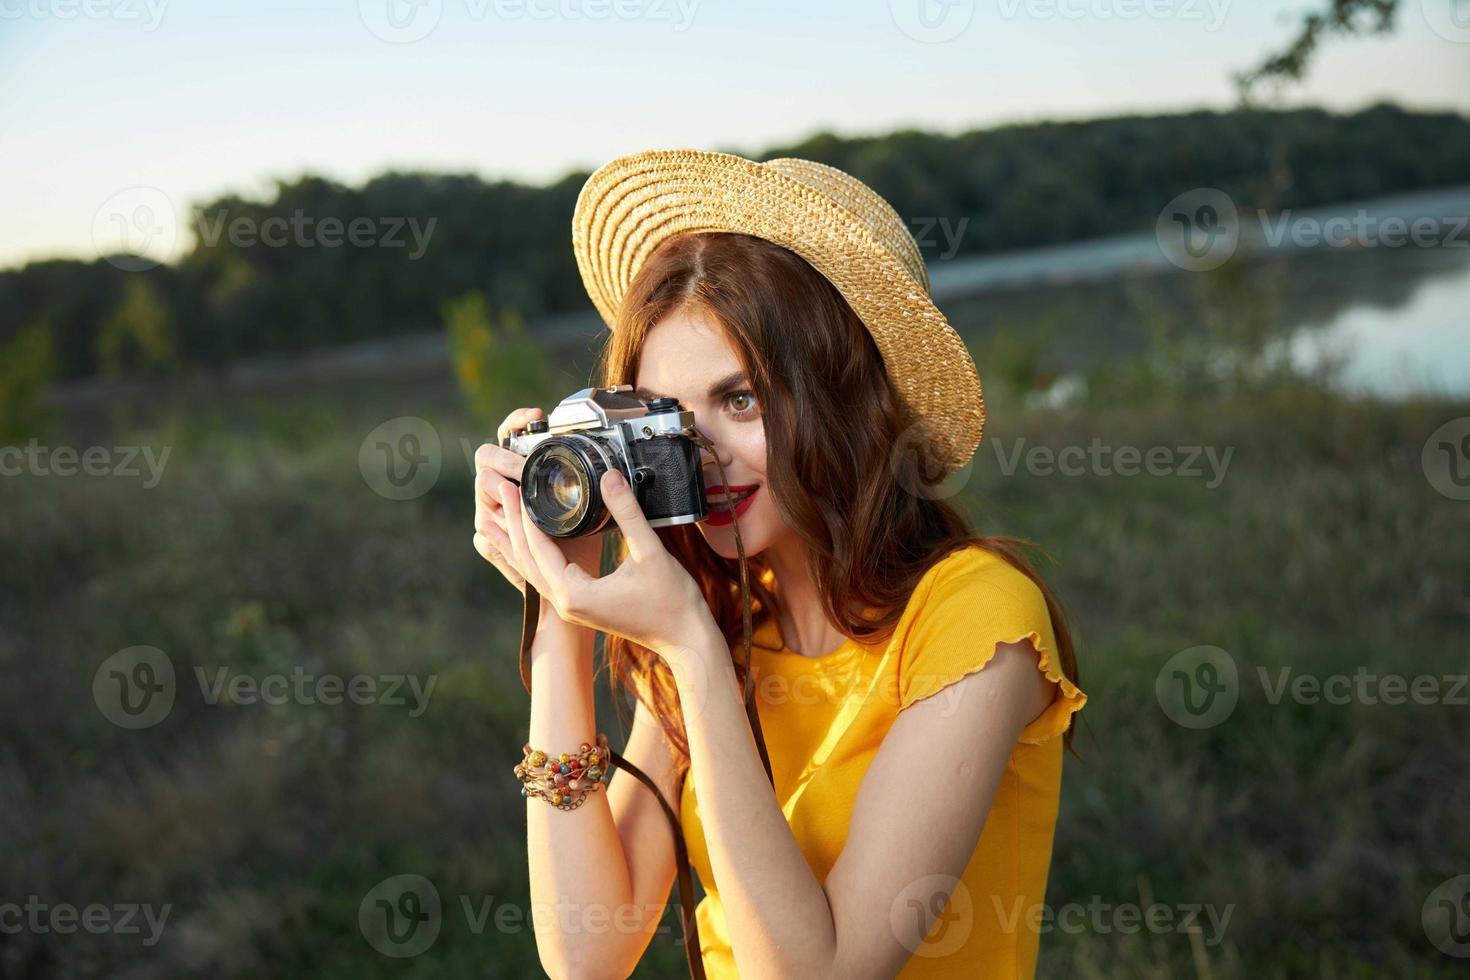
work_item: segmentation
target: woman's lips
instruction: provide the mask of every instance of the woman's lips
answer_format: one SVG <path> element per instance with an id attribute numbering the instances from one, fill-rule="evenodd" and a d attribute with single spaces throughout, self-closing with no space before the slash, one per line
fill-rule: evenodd
<path id="1" fill-rule="evenodd" d="M 732 486 L 728 488 L 731 496 L 736 497 L 742 493 L 746 493 L 743 499 L 739 499 L 735 506 L 733 513 L 722 506 L 725 488 L 718 486 L 707 489 L 707 512 L 706 523 L 715 526 L 723 526 L 732 523 L 735 518 L 743 515 L 749 507 L 759 489 L 758 485 Z"/>
<path id="2" fill-rule="evenodd" d="M 720 485 L 708 485 L 706 489 L 706 498 L 713 501 L 721 499 L 727 490 L 733 496 L 757 489 L 759 485 L 731 485 L 727 487 Z"/>

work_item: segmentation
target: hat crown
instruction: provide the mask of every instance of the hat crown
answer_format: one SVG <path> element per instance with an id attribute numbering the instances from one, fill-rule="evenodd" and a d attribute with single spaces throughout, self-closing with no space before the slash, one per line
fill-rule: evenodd
<path id="1" fill-rule="evenodd" d="M 572 220 L 572 246 L 587 294 L 610 330 L 617 330 L 619 309 L 643 263 L 670 239 L 686 234 L 733 233 L 763 239 L 797 254 L 834 286 L 869 333 L 899 396 L 916 418 L 916 424 L 895 449 L 896 454 L 921 443 L 947 476 L 970 461 L 983 433 L 985 410 L 980 380 L 965 342 L 933 304 L 927 268 L 907 224 L 887 201 L 855 177 L 828 165 L 797 158 L 778 158 L 762 163 L 733 154 L 685 148 L 641 151 L 613 159 L 589 176 L 578 197 Z"/>
<path id="2" fill-rule="evenodd" d="M 902 217 L 884 198 L 860 180 L 835 167 L 799 158 L 778 158 L 763 162 L 762 166 L 776 171 L 807 186 L 845 209 L 873 234 L 878 241 L 928 294 L 931 290 L 926 266 L 918 246 Z"/>

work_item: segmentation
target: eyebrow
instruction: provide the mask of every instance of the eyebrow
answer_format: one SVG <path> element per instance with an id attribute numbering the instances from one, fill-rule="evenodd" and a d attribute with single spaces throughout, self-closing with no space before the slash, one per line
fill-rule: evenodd
<path id="1" fill-rule="evenodd" d="M 748 382 L 744 370 L 737 370 L 712 383 L 708 391 L 707 397 L 713 399 L 748 386 Z M 646 401 L 661 396 L 639 386 L 633 393 L 638 397 Z"/>

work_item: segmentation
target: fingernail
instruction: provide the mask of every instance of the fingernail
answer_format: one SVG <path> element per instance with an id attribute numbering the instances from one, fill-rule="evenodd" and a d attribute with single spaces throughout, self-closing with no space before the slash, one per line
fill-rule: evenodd
<path id="1" fill-rule="evenodd" d="M 617 470 L 609 471 L 608 488 L 610 492 L 621 492 L 626 486 L 626 482 L 622 476 L 621 472 Z"/>

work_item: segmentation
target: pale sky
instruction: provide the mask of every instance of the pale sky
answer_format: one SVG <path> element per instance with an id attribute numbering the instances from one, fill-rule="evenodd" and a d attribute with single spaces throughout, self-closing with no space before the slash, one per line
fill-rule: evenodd
<path id="1" fill-rule="evenodd" d="M 626 152 L 655 147 L 731 148 L 751 152 L 827 129 L 846 135 L 877 134 L 907 125 L 950 132 L 1007 122 L 1231 106 L 1230 71 L 1248 67 L 1290 33 L 1295 13 L 1326 1 L 1279 4 L 1265 0 L 303 0 L 0 0 L 0 267 L 46 257 L 96 257 L 94 226 L 117 197 L 142 194 L 172 204 L 181 222 L 189 204 L 229 191 L 258 195 L 271 181 L 307 171 L 354 183 L 389 168 L 468 172 L 542 182 Z M 1470 25 L 1450 18 L 1451 0 L 1404 0 L 1396 33 L 1387 39 L 1328 42 L 1294 100 L 1347 110 L 1388 98 L 1413 107 L 1470 111 Z"/>

